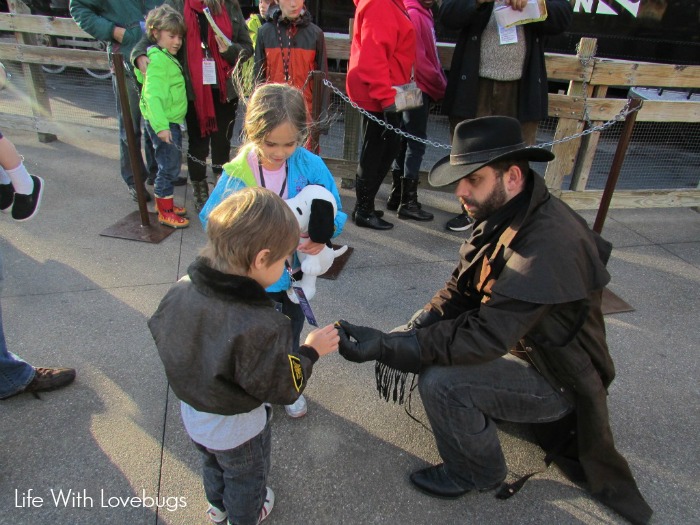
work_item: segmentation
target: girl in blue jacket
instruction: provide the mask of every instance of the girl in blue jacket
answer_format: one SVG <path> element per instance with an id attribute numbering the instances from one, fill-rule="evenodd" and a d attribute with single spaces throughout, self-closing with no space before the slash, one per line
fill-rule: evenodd
<path id="1" fill-rule="evenodd" d="M 330 172 L 321 158 L 302 147 L 308 132 L 306 104 L 300 90 L 286 84 L 262 84 L 255 90 L 248 103 L 243 128 L 247 141 L 232 161 L 224 165 L 224 172 L 199 215 L 205 229 L 210 212 L 230 194 L 245 187 L 260 186 L 274 191 L 284 199 L 293 198 L 305 187 L 313 184 L 323 186 L 332 193 L 336 201 L 338 211 L 335 217 L 333 238 L 340 234 L 347 218 L 343 211 L 337 187 Z M 279 281 L 266 289 L 271 298 L 282 305 L 282 312 L 291 319 L 295 338 L 295 349 L 298 348 L 305 317 L 299 304 L 293 303 L 286 293 L 292 286 L 290 273 L 284 272 Z M 305 397 L 300 396 L 295 404 L 285 407 L 290 417 L 301 417 L 307 412 Z M 313 255 L 318 254 L 325 245 L 308 239 L 297 246 L 297 251 Z M 299 269 L 298 259 L 294 257 L 292 272 Z"/>

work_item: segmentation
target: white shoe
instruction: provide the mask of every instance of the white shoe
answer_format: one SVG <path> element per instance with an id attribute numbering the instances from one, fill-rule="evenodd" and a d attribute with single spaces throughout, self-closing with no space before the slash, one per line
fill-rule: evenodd
<path id="1" fill-rule="evenodd" d="M 207 511 L 207 515 L 210 520 L 215 523 L 222 523 L 226 520 L 228 516 L 227 511 L 218 509 L 209 503 L 209 507 Z"/>
<path id="2" fill-rule="evenodd" d="M 261 510 L 259 519 L 257 523 L 260 523 L 268 517 L 274 506 L 275 501 L 275 497 L 274 493 L 270 487 L 266 487 L 267 492 L 265 501 Z"/>
<path id="3" fill-rule="evenodd" d="M 307 413 L 308 408 L 307 403 L 304 396 L 300 395 L 298 399 L 294 403 L 290 405 L 285 405 L 285 410 L 288 415 L 293 418 L 299 418 L 303 416 Z"/>

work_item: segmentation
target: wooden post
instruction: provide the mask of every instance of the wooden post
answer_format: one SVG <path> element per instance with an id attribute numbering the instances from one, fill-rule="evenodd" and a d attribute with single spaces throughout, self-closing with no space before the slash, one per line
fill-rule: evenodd
<path id="1" fill-rule="evenodd" d="M 545 179 L 548 187 L 556 194 L 561 194 L 562 179 L 572 172 L 581 142 L 580 138 L 553 145 L 552 151 L 555 155 L 556 159 L 548 164 L 545 174 Z M 554 137 L 554 141 L 580 133 L 584 127 L 583 115 L 572 115 L 568 118 L 560 117 Z M 588 63 L 582 70 L 580 79 L 570 81 L 567 96 L 584 96 L 583 88 L 583 81 L 591 78 L 592 64 Z M 588 38 L 581 38 L 576 56 L 584 62 L 595 55 L 596 39 Z M 587 98 L 592 92 L 590 86 L 585 94 Z"/>
<path id="2" fill-rule="evenodd" d="M 30 64 L 22 62 L 22 67 L 29 97 L 31 102 L 31 107 L 34 117 L 38 119 L 52 119 L 52 113 L 44 75 L 39 64 Z M 31 14 L 30 9 L 22 2 L 18 0 L 9 0 L 8 4 L 11 13 L 24 14 Z M 15 33 L 18 44 L 31 45 L 37 45 L 36 39 L 36 35 L 20 32 Z M 52 142 L 58 140 L 55 134 L 38 132 L 37 134 L 39 142 L 44 143 Z"/>
<path id="3" fill-rule="evenodd" d="M 582 137 L 581 145 L 572 175 L 571 190 L 578 191 L 584 191 L 586 187 L 597 148 L 600 137 L 600 132 L 595 132 Z M 592 98 L 604 98 L 607 92 L 608 86 L 594 86 Z M 592 121 L 590 126 L 596 126 L 602 124 L 602 121 Z"/>

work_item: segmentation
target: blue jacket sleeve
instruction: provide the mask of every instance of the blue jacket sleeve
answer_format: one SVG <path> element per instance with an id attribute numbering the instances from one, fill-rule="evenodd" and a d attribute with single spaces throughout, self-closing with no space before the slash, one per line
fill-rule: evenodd
<path id="1" fill-rule="evenodd" d="M 230 195 L 246 187 L 245 183 L 240 178 L 231 176 L 224 172 L 220 176 L 216 185 L 200 213 L 199 217 L 203 227 L 206 230 L 209 215 L 217 205 Z"/>

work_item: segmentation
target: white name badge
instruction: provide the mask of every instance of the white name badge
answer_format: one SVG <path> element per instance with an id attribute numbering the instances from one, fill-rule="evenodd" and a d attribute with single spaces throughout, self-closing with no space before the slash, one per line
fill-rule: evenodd
<path id="1" fill-rule="evenodd" d="M 498 26 L 500 41 L 500 45 L 518 43 L 517 30 L 517 26 L 513 26 L 508 28 L 503 28 L 505 27 Z"/>
<path id="2" fill-rule="evenodd" d="M 203 84 L 207 85 L 216 84 L 216 68 L 215 61 L 210 59 L 205 58 L 202 63 L 203 79 Z"/>

